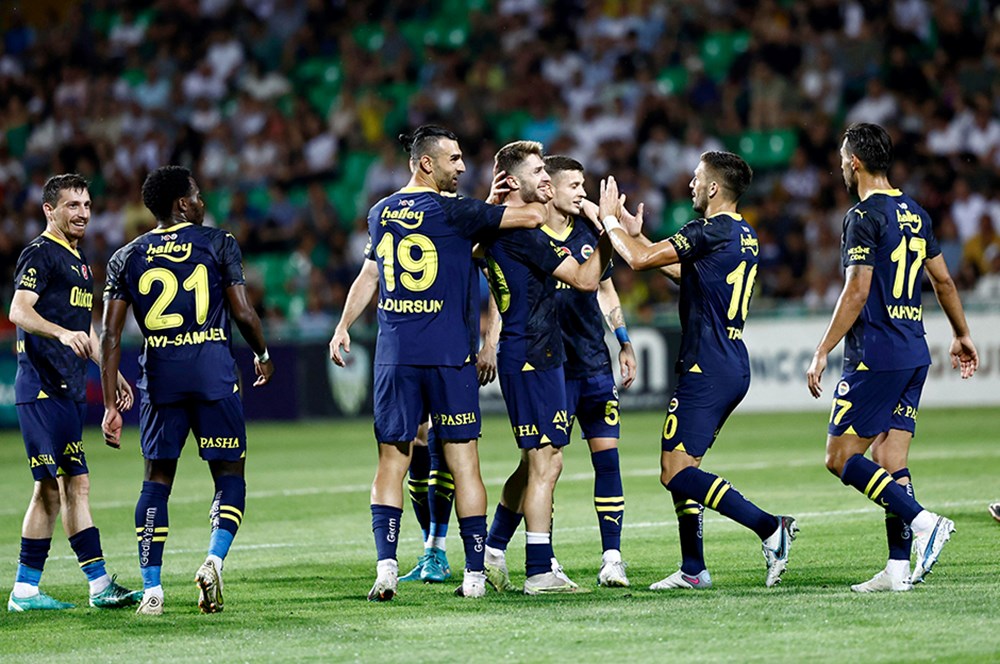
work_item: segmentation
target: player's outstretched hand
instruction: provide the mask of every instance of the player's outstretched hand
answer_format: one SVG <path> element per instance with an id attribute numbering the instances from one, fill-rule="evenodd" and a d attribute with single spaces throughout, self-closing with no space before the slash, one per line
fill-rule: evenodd
<path id="1" fill-rule="evenodd" d="M 89 359 L 92 353 L 90 336 L 87 332 L 66 330 L 58 335 L 58 340 L 64 345 L 70 347 L 77 356 L 82 359 Z"/>
<path id="2" fill-rule="evenodd" d="M 619 213 L 620 201 L 617 183 L 613 176 L 608 176 L 608 178 L 602 180 L 600 185 L 599 214 L 601 220 L 609 216 L 614 217 L 618 217 Z"/>
<path id="3" fill-rule="evenodd" d="M 644 203 L 639 204 L 634 215 L 628 211 L 624 204 L 624 196 L 622 196 L 621 215 L 620 221 L 624 230 L 632 237 L 638 237 L 641 233 L 643 224 L 644 208 Z"/>
<path id="4" fill-rule="evenodd" d="M 490 204 L 501 205 L 511 190 L 506 181 L 506 171 L 497 171 L 494 175 L 489 194 L 485 202 Z"/>
<path id="5" fill-rule="evenodd" d="M 105 443 L 109 446 L 116 449 L 120 449 L 120 438 L 122 427 L 122 418 L 120 413 L 117 408 L 106 408 L 102 423 L 102 427 Z"/>
<path id="6" fill-rule="evenodd" d="M 821 379 L 827 365 L 827 354 L 817 351 L 814 355 L 806 374 L 808 387 L 810 392 L 814 398 L 818 398 L 822 395 Z"/>
<path id="7" fill-rule="evenodd" d="M 497 375 L 497 361 L 496 348 L 485 344 L 477 355 L 477 373 L 480 386 L 484 386 L 494 381 Z"/>
<path id="8" fill-rule="evenodd" d="M 979 360 L 977 351 L 970 336 L 963 336 L 954 338 L 951 345 L 950 352 L 952 367 L 960 369 L 961 377 L 964 379 L 971 378 L 978 368 Z"/>
<path id="9" fill-rule="evenodd" d="M 350 345 L 351 341 L 349 333 L 346 331 L 336 330 L 329 344 L 330 358 L 337 366 L 346 367 L 346 359 L 343 354 L 350 353 Z"/>
<path id="10" fill-rule="evenodd" d="M 631 386 L 635 379 L 636 375 L 637 364 L 633 348 L 631 343 L 626 343 L 619 351 L 620 370 L 622 381 L 622 388 L 627 389 Z"/>
<path id="11" fill-rule="evenodd" d="M 255 371 L 257 378 L 252 386 L 255 387 L 266 385 L 270 380 L 274 372 L 274 365 L 273 360 L 269 359 L 265 362 L 262 362 L 255 358 L 254 361 Z"/>
<path id="12" fill-rule="evenodd" d="M 119 373 L 118 375 L 116 389 L 116 406 L 122 411 L 126 411 L 130 410 L 134 402 L 134 394 L 131 386 L 125 378 Z"/>

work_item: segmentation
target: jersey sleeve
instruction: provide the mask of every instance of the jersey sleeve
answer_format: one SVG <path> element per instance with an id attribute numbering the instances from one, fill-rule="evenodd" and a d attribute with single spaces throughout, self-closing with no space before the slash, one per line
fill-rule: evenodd
<path id="1" fill-rule="evenodd" d="M 219 259 L 223 289 L 231 286 L 245 284 L 245 278 L 241 251 L 235 238 L 231 233 L 223 232 L 218 235 L 214 242 L 216 253 Z"/>
<path id="2" fill-rule="evenodd" d="M 442 197 L 441 204 L 448 224 L 453 227 L 460 236 L 468 240 L 482 241 L 493 237 L 498 230 L 506 207 L 488 204 L 477 199 L 460 197 L 456 198 Z"/>
<path id="3" fill-rule="evenodd" d="M 51 264 L 48 258 L 48 254 L 40 242 L 29 246 L 23 250 L 16 267 L 15 280 L 15 290 L 25 290 L 39 294 L 43 292 L 48 282 L 51 270 Z"/>
<path id="4" fill-rule="evenodd" d="M 934 232 L 933 225 L 928 223 L 928 229 L 926 241 L 926 258 L 929 259 L 933 258 L 941 254 L 940 246 Z"/>
<path id="5" fill-rule="evenodd" d="M 681 262 L 691 262 L 704 256 L 709 250 L 709 242 L 704 231 L 705 222 L 701 220 L 695 220 L 687 223 L 676 233 L 667 239 L 675 248 Z"/>
<path id="6" fill-rule="evenodd" d="M 861 265 L 874 266 L 875 262 L 879 236 L 879 225 L 876 210 L 861 210 L 854 208 L 847 213 L 845 224 L 842 261 L 845 268 L 854 265 Z"/>
<path id="7" fill-rule="evenodd" d="M 122 300 L 130 303 L 131 299 L 125 281 L 125 276 L 127 257 L 130 250 L 130 245 L 126 245 L 114 253 L 107 266 L 104 293 L 104 300 Z"/>

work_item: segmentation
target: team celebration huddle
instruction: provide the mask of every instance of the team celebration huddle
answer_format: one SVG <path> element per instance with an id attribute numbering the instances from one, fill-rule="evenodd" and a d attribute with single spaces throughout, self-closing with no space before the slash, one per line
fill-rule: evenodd
<path id="1" fill-rule="evenodd" d="M 704 152 L 688 184 L 696 217 L 664 241 L 653 242 L 643 233 L 643 207 L 622 197 L 613 173 L 604 175 L 597 193 L 585 191 L 585 165 L 566 155 L 547 155 L 538 141 L 514 141 L 495 153 L 491 191 L 485 201 L 457 195 L 465 164 L 459 137 L 444 126 L 424 125 L 399 138 L 409 157 L 410 181 L 369 210 L 366 255 L 329 344 L 330 359 L 341 368 L 350 361 L 351 327 L 377 295 L 378 332 L 374 360 L 374 427 L 378 462 L 371 488 L 371 520 L 377 560 L 369 601 L 392 601 L 404 582 L 442 583 L 453 576 L 444 544 L 454 509 L 464 552 L 463 575 L 454 595 L 472 599 L 497 591 L 531 595 L 585 592 L 595 579 L 570 579 L 553 547 L 554 496 L 563 465 L 563 452 L 577 427 L 590 450 L 601 555 L 593 567 L 598 587 L 631 587 L 639 576 L 652 578 L 651 591 L 703 590 L 714 585 L 702 551 L 705 507 L 751 530 L 761 541 L 760 579 L 767 588 L 795 578 L 792 548 L 800 529 L 788 505 L 759 505 L 701 463 L 751 386 L 750 358 L 743 336 L 753 297 L 761 247 L 756 231 L 737 208 L 754 175 L 745 160 L 733 152 Z M 27 245 L 18 261 L 10 319 L 17 327 L 16 404 L 34 488 L 23 523 L 19 561 L 9 611 L 73 608 L 39 590 L 58 516 L 88 582 L 91 607 L 136 607 L 139 614 L 162 615 L 165 603 L 160 571 L 169 530 L 168 503 L 182 449 L 190 433 L 211 474 L 215 493 L 204 498 L 211 515 L 206 558 L 193 575 L 198 606 L 208 614 L 224 609 L 222 571 L 245 514 L 247 436 L 241 395 L 247 383 L 236 371 L 233 322 L 254 355 L 253 389 L 267 385 L 275 371 L 257 314 L 248 301 L 240 247 L 231 233 L 204 225 L 205 207 L 196 180 L 188 169 L 167 165 L 148 174 L 141 195 L 158 226 L 117 250 L 108 264 L 101 333 L 91 323 L 95 276 L 79 246 L 91 214 L 89 184 L 78 174 L 57 175 L 46 181 L 41 202 L 47 230 Z M 826 443 L 826 468 L 884 510 L 889 560 L 873 577 L 850 587 L 856 593 L 907 591 L 925 580 L 955 529 L 952 521 L 917 502 L 907 458 L 931 358 L 924 335 L 920 284 L 925 273 L 952 330 L 950 365 L 969 379 L 980 361 L 928 213 L 888 180 L 893 145 L 885 129 L 858 122 L 845 129 L 839 151 L 845 186 L 860 201 L 844 213 L 841 259 L 846 278 L 842 291 L 804 379 L 803 389 L 819 399 L 829 354 L 844 340 L 844 365 L 833 396 Z M 615 270 L 657 270 L 680 286 L 681 341 L 674 385 L 660 430 L 629 431 L 628 455 L 648 455 L 660 440 L 660 480 L 676 513 L 682 565 L 677 570 L 627 570 L 619 392 L 633 384 L 638 366 L 611 273 Z M 139 438 L 146 468 L 134 515 L 142 590 L 129 590 L 109 575 L 88 501 L 89 473 L 83 450 L 86 363 L 100 366 L 106 444 L 120 446 L 123 412 L 134 406 L 133 388 L 120 373 L 122 334 L 130 307 L 144 341 L 138 379 Z M 480 468 L 480 387 L 499 381 L 518 454 L 499 495 L 488 498 Z M 426 544 L 416 566 L 401 576 L 398 549 L 407 491 Z M 524 574 L 508 567 L 506 552 L 522 521 L 525 537 Z M 481 330 L 480 280 L 485 277 L 491 296 Z M 739 445 L 740 432 L 730 426 L 723 435 L 724 445 Z M 617 340 L 617 362 L 605 342 L 605 324 Z"/>

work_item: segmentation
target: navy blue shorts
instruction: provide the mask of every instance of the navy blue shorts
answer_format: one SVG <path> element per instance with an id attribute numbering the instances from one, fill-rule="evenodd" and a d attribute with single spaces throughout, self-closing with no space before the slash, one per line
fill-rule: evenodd
<path id="1" fill-rule="evenodd" d="M 838 436 L 848 433 L 864 438 L 874 437 L 892 428 L 914 433 L 921 392 L 928 374 L 928 366 L 896 371 L 872 371 L 868 370 L 844 372 L 836 388 L 828 430 L 829 435 Z"/>
<path id="2" fill-rule="evenodd" d="M 744 398 L 749 388 L 750 376 L 711 376 L 689 372 L 680 376 L 668 407 L 661 440 L 662 451 L 682 450 L 695 457 L 701 457 L 709 450 L 728 417 Z"/>
<path id="3" fill-rule="evenodd" d="M 200 456 L 204 461 L 218 461 L 235 462 L 245 457 L 247 444 L 243 405 L 238 393 L 216 401 L 186 400 L 165 404 L 151 404 L 144 393 L 140 396 L 140 435 L 142 452 L 145 459 L 166 460 L 179 458 L 189 433 L 193 432 Z"/>
<path id="4" fill-rule="evenodd" d="M 587 440 L 595 438 L 620 438 L 619 398 L 612 371 L 608 372 L 584 378 L 566 378 L 566 388 L 567 410 L 571 432 L 575 421 L 579 421 L 582 438 Z"/>
<path id="5" fill-rule="evenodd" d="M 569 426 L 566 405 L 566 382 L 562 366 L 554 369 L 525 371 L 514 373 L 500 374 L 499 381 L 517 445 L 522 449 L 534 449 L 549 444 L 555 447 L 563 447 L 569 443 Z"/>
<path id="6" fill-rule="evenodd" d="M 380 443 L 394 443 L 409 442 L 416 437 L 418 427 L 430 417 L 437 435 L 442 440 L 462 441 L 480 438 L 481 422 L 478 392 L 478 379 L 475 365 L 470 363 L 460 367 L 441 367 L 394 365 L 376 365 L 374 371 L 374 427 L 376 440 Z"/>
<path id="7" fill-rule="evenodd" d="M 49 397 L 31 402 L 15 405 L 31 471 L 36 481 L 59 476 L 74 476 L 88 473 L 82 438 L 83 425 L 86 412 L 86 404 L 69 399 L 56 397 Z"/>

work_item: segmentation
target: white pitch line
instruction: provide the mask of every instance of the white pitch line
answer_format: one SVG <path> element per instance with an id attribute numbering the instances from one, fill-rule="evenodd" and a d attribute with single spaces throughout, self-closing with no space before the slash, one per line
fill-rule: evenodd
<path id="1" fill-rule="evenodd" d="M 800 512 L 793 515 L 797 521 L 809 520 L 809 523 L 826 522 L 838 519 L 878 514 L 878 509 L 874 507 L 865 507 L 846 510 Z M 289 542 L 235 545 L 239 551 L 265 550 L 270 549 L 331 550 L 329 543 L 323 542 L 308 544 Z M 676 527 L 676 521 L 626 522 L 623 530 Z M 360 540 L 338 540 L 336 548 L 342 552 L 342 548 L 363 549 L 371 548 L 372 540 L 368 537 Z M 956 508 L 980 506 L 985 502 L 981 500 L 964 500 L 935 503 L 935 509 Z M 557 538 L 568 533 L 593 533 L 600 529 L 596 526 L 557 527 L 554 534 Z M 714 525 L 722 524 L 735 527 L 739 525 L 720 515 L 706 512 L 705 522 Z M 167 546 L 163 555 L 186 555 L 205 552 L 204 547 L 195 549 L 171 549 Z M 414 545 L 423 541 L 418 538 L 412 537 L 401 537 L 399 541 L 401 545 Z M 115 550 L 114 557 L 127 557 L 135 554 L 135 549 L 127 551 Z M 76 560 L 75 556 L 51 556 L 48 560 Z"/>

